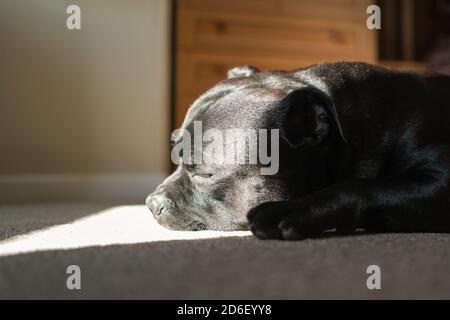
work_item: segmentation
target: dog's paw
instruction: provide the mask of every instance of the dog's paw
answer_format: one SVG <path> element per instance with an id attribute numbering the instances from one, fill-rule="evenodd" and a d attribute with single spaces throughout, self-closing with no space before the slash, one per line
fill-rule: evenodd
<path id="1" fill-rule="evenodd" d="M 282 220 L 285 215 L 289 214 L 289 206 L 286 202 L 283 201 L 279 202 L 266 202 L 259 205 L 251 209 L 247 215 L 248 223 L 249 228 L 255 236 L 261 239 L 283 239 L 283 237 L 280 229 L 278 226 Z"/>
<path id="2" fill-rule="evenodd" d="M 304 209 L 299 212 L 293 212 L 285 216 L 279 224 L 278 227 L 280 230 L 284 240 L 301 240 L 307 238 L 315 237 L 320 235 L 323 231 L 314 223 L 312 218 L 311 211 L 307 211 Z"/>
<path id="3" fill-rule="evenodd" d="M 255 236 L 261 239 L 273 239 L 298 240 L 319 235 L 322 232 L 312 222 L 310 211 L 297 205 L 293 202 L 287 201 L 281 201 L 279 202 L 269 202 L 263 203 L 250 210 L 247 216 L 249 228 Z"/>

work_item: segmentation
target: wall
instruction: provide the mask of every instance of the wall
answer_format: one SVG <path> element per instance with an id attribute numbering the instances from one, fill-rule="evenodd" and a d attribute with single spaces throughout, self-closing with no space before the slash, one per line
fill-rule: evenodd
<path id="1" fill-rule="evenodd" d="M 138 190 L 144 185 L 150 190 L 168 170 L 168 106 L 167 101 L 169 22 L 169 0 L 82 0 L 76 1 L 54 0 L 1 0 L 0 5 L 0 199 L 24 198 L 21 188 L 31 188 L 28 199 L 47 199 L 55 192 L 65 196 L 86 192 L 90 187 L 93 195 L 97 194 L 95 188 L 107 186 L 115 189 L 115 196 L 120 196 L 120 188 L 128 187 L 129 196 L 137 195 L 129 190 Z M 82 29 L 71 31 L 66 28 L 66 7 L 74 3 L 81 7 Z M 60 190 L 65 182 L 66 190 Z M 109 193 L 103 189 L 100 193 Z"/>

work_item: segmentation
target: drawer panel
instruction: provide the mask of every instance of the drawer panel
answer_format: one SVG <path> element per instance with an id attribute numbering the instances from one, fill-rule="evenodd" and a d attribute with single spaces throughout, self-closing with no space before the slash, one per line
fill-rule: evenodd
<path id="1" fill-rule="evenodd" d="M 337 21 L 348 21 L 349 19 L 356 22 L 364 22 L 366 18 L 366 9 L 371 4 L 375 4 L 374 0 L 179 0 L 178 5 L 181 10 L 192 11 L 204 11 L 220 13 L 226 13 L 271 16 L 276 17 L 280 15 L 300 19 L 313 17 L 319 19 L 331 19 Z"/>
<path id="2" fill-rule="evenodd" d="M 351 21 L 359 24 L 361 28 L 366 26 L 366 20 L 368 16 L 366 12 L 368 6 L 377 2 L 373 0 L 283 0 L 281 3 L 281 9 L 283 14 L 301 19 L 309 19 L 313 17 L 321 20 L 326 19 L 330 19 L 334 21 Z"/>
<path id="3" fill-rule="evenodd" d="M 254 16 L 244 16 L 220 14 L 207 12 L 179 12 L 179 21 L 177 49 L 190 52 L 223 53 L 255 54 L 269 56 L 274 58 L 278 55 L 294 57 L 299 55 L 324 59 L 328 59 L 333 57 L 357 60 L 374 60 L 374 32 L 357 26 L 353 23 L 324 20 L 304 20 L 281 18 L 266 18 Z"/>

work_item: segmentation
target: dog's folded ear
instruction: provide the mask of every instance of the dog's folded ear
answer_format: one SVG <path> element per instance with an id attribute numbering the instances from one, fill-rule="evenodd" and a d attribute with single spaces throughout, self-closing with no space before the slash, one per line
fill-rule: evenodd
<path id="1" fill-rule="evenodd" d="M 331 98 L 325 93 L 317 88 L 307 87 L 306 88 L 298 89 L 290 93 L 281 100 L 279 107 L 279 119 L 280 135 L 291 147 L 308 146 L 317 145 L 330 137 L 333 133 L 339 135 L 340 139 L 346 142 L 334 103 Z"/>
<path id="2" fill-rule="evenodd" d="M 255 67 L 247 65 L 248 66 L 241 66 L 235 67 L 227 71 L 227 78 L 230 79 L 230 78 L 243 77 L 247 77 L 255 73 L 260 72 L 258 71 L 260 70 Z"/>

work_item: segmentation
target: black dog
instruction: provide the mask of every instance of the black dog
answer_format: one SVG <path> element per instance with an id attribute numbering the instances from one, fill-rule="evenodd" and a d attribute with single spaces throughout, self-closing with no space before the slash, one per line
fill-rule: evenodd
<path id="1" fill-rule="evenodd" d="M 449 178 L 450 156 L 450 76 L 394 71 L 363 63 L 340 62 L 313 66 L 291 72 L 277 71 L 260 72 L 252 67 L 235 68 L 229 72 L 229 79 L 222 81 L 198 98 L 187 113 L 183 128 L 192 132 L 194 119 L 202 121 L 204 128 L 280 128 L 279 171 L 275 176 L 262 176 L 258 170 L 262 165 L 193 165 L 181 163 L 177 169 L 146 201 L 160 224 L 173 229 L 192 230 L 207 229 L 232 230 L 249 228 L 259 238 L 270 238 L 291 240 L 320 235 L 322 231 L 334 229 L 348 234 L 358 228 L 379 232 L 450 232 Z"/>

